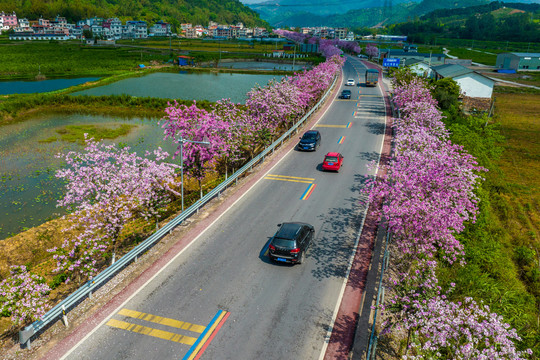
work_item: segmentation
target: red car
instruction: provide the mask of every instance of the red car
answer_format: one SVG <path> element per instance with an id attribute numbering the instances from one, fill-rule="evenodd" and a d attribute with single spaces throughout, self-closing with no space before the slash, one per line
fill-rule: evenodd
<path id="1" fill-rule="evenodd" d="M 340 153 L 336 152 L 330 152 L 325 155 L 325 157 L 322 166 L 323 171 L 324 170 L 335 171 L 339 171 L 343 163 L 344 158 Z"/>

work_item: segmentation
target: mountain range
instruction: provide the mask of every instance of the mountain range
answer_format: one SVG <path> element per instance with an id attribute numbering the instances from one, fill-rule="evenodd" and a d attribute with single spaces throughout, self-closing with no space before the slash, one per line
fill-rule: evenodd
<path id="1" fill-rule="evenodd" d="M 489 4 L 491 0 L 366 0 L 242 0 L 245 4 L 260 14 L 261 18 L 267 21 L 273 26 L 277 27 L 320 26 L 347 27 L 351 28 L 360 27 L 373 27 L 392 24 L 410 20 L 440 9 L 456 9 L 479 5 Z M 540 0 L 518 0 L 512 2 L 539 4 Z"/>

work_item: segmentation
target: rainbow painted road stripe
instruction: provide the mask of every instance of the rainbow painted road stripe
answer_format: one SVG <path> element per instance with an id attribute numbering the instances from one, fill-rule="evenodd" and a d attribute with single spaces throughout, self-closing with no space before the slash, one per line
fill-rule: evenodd
<path id="1" fill-rule="evenodd" d="M 204 331 L 197 339 L 186 354 L 181 360 L 195 360 L 199 359 L 222 326 L 231 313 L 223 310 L 219 310 L 210 322 Z"/>
<path id="2" fill-rule="evenodd" d="M 316 188 L 316 184 L 310 184 L 300 198 L 302 200 L 307 200 L 310 196 L 315 188 Z"/>
<path id="3" fill-rule="evenodd" d="M 339 140 L 338 139 L 338 144 L 342 144 L 344 141 L 346 137 L 345 136 L 341 136 Z"/>

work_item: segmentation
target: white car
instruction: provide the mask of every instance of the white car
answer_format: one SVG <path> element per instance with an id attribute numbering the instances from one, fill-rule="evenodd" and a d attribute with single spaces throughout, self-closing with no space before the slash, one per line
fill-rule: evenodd
<path id="1" fill-rule="evenodd" d="M 354 79 L 348 79 L 346 83 L 346 86 L 354 86 L 355 84 L 355 83 Z"/>

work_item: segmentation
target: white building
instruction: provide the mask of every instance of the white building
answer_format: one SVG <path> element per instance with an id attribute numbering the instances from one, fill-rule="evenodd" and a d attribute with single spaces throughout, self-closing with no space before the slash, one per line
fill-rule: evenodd
<path id="1" fill-rule="evenodd" d="M 103 22 L 104 34 L 106 38 L 111 39 L 121 39 L 122 37 L 122 25 L 121 21 L 117 18 L 109 18 Z"/>
<path id="2" fill-rule="evenodd" d="M 159 21 L 149 28 L 149 34 L 150 36 L 163 37 L 170 36 L 171 34 L 171 25 L 168 23 L 161 21 Z"/>
<path id="3" fill-rule="evenodd" d="M 432 68 L 435 74 L 436 79 L 447 78 L 452 78 L 460 86 L 461 92 L 465 97 L 480 98 L 491 98 L 495 81 L 483 75 L 463 66 L 456 64 L 447 64 L 433 67 Z"/>

